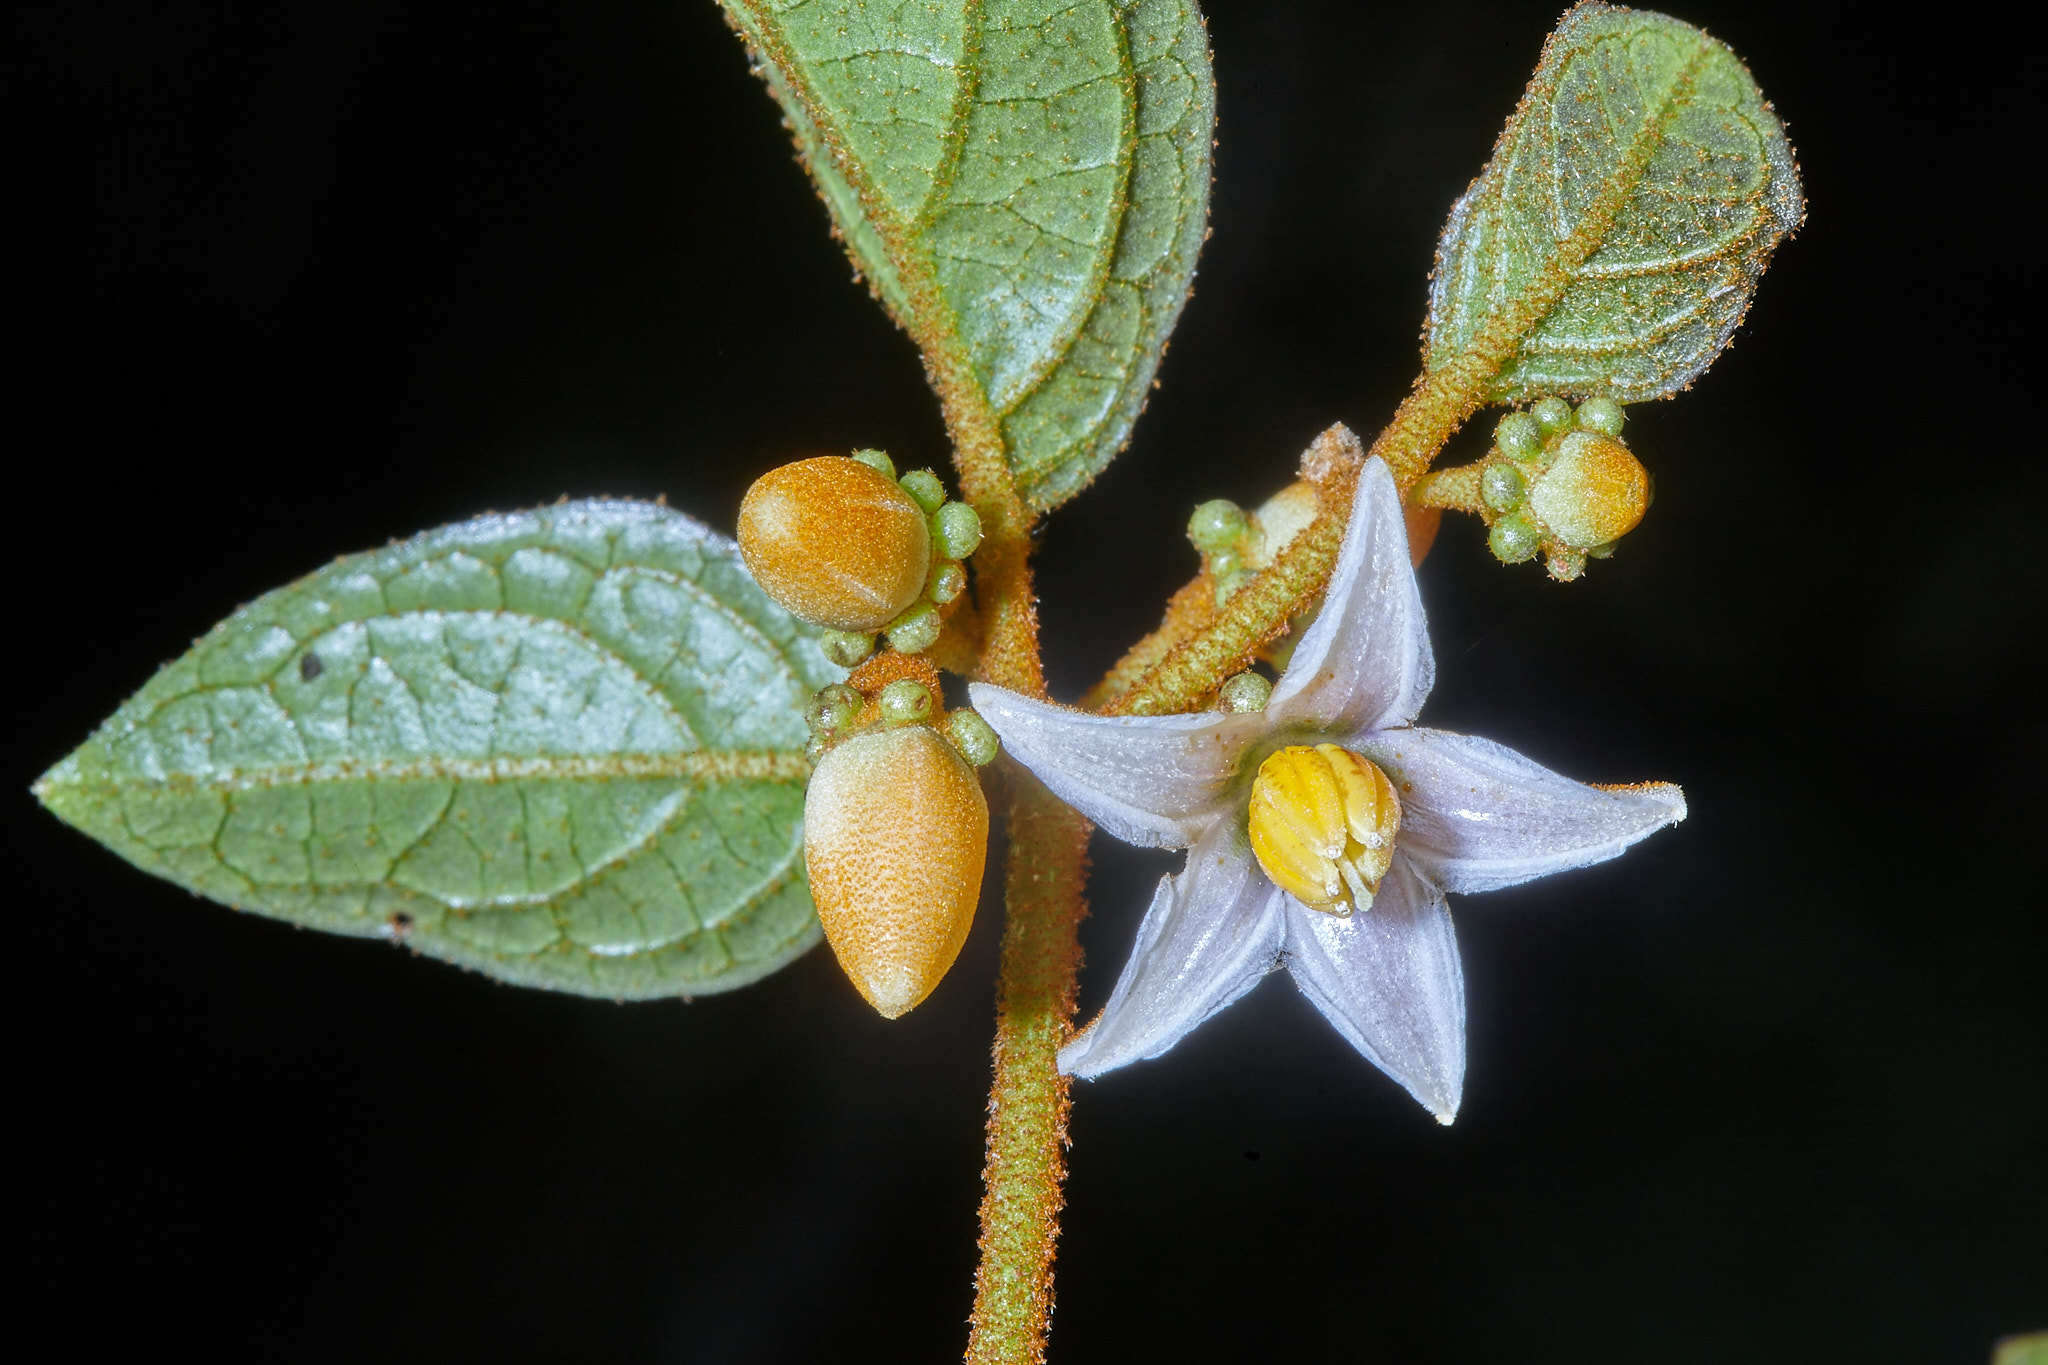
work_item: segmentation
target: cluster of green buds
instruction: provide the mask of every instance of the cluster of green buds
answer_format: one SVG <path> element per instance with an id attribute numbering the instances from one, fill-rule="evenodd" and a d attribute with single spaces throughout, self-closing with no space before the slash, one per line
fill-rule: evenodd
<path id="1" fill-rule="evenodd" d="M 1615 542 L 1640 522 L 1652 499 L 1648 471 L 1619 438 L 1625 420 L 1621 405 L 1606 397 L 1591 397 L 1575 408 L 1554 396 L 1500 419 L 1493 446 L 1480 465 L 1481 514 L 1489 525 L 1488 548 L 1503 563 L 1520 563 L 1542 555 L 1552 579 L 1569 582 L 1583 574 L 1587 559 L 1610 556 Z"/>
<path id="2" fill-rule="evenodd" d="M 884 682 L 869 695 L 851 683 L 830 684 L 813 694 L 805 715 L 811 733 L 805 754 L 815 765 L 840 742 L 873 732 L 918 725 L 941 732 L 968 765 L 980 767 L 992 762 L 999 753 L 999 740 L 992 728 L 972 709 L 945 710 L 937 698 L 935 683 L 914 673 Z"/>
<path id="3" fill-rule="evenodd" d="M 1251 513 L 1227 499 L 1213 499 L 1196 506 L 1188 524 L 1187 536 L 1200 554 L 1213 583 L 1215 604 L 1220 607 L 1257 573 L 1270 565 L 1283 547 L 1315 517 L 1316 497 L 1310 484 L 1298 481 L 1283 489 Z"/>
<path id="4" fill-rule="evenodd" d="M 779 467 L 757 479 L 742 502 L 736 534 L 749 571 L 768 594 L 799 618 L 826 629 L 821 645 L 832 662 L 852 668 L 874 653 L 878 631 L 898 653 L 915 654 L 930 648 L 940 637 L 945 609 L 963 594 L 967 581 L 964 563 L 982 541 L 981 521 L 971 505 L 948 500 L 942 483 L 931 469 L 912 470 L 898 478 L 889 455 L 877 450 L 861 450 L 848 457 L 815 457 Z"/>
<path id="5" fill-rule="evenodd" d="M 1244 561 L 1251 530 L 1248 516 L 1239 505 L 1226 499 L 1214 499 L 1196 506 L 1188 524 L 1188 537 L 1202 557 L 1205 570 L 1211 577 L 1216 605 L 1220 606 L 1247 582 L 1253 571 Z"/>
<path id="6" fill-rule="evenodd" d="M 1188 537 L 1200 554 L 1213 585 L 1213 605 L 1220 608 L 1256 574 L 1271 566 L 1288 544 L 1315 519 L 1318 503 L 1314 487 L 1303 479 L 1288 484 L 1250 513 L 1228 499 L 1213 499 L 1196 506 L 1188 524 Z M 1292 620 L 1286 633 L 1262 646 L 1260 658 L 1283 668 L 1299 635 L 1316 613 L 1313 605 Z"/>
<path id="7" fill-rule="evenodd" d="M 926 662 L 897 653 L 875 659 L 848 682 L 821 688 L 808 707 L 814 768 L 805 802 L 805 865 L 820 922 L 842 968 L 866 1000 L 886 1018 L 898 1018 L 926 998 L 953 964 L 971 926 L 982 883 L 989 827 L 988 810 L 975 769 L 995 758 L 999 744 L 993 729 L 970 709 L 945 714 L 934 672 Z"/>

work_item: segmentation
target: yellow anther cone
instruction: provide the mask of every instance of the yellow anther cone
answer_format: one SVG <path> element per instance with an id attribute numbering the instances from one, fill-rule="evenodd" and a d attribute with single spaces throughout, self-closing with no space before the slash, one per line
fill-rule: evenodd
<path id="1" fill-rule="evenodd" d="M 1343 916 L 1366 906 L 1390 866 L 1400 816 L 1398 801 L 1388 777 L 1373 763 L 1334 744 L 1286 747 L 1267 757 L 1256 776 L 1249 808 L 1249 837 L 1255 857 L 1276 884 L 1310 908 Z"/>

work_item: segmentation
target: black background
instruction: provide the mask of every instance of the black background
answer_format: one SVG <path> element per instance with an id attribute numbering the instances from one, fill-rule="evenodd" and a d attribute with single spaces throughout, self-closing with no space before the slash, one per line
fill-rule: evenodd
<path id="1" fill-rule="evenodd" d="M 960 1349 L 970 1294 L 997 913 L 992 905 L 936 997 L 895 1025 L 865 1010 L 823 952 L 736 996 L 628 1007 L 521 992 L 390 950 L 235 915 L 148 879 L 33 808 L 27 783 L 231 607 L 336 555 L 478 512 L 595 493 L 654 496 L 726 527 L 751 476 L 793 455 L 880 444 L 906 464 L 943 463 L 943 433 L 910 346 L 853 283 L 762 91 L 711 3 L 220 5 L 177 3 L 18 10 L 12 47 L 16 256 L 13 512 L 7 906 L 18 932 L 14 1174 L 35 1270 L 30 1311 L 95 1354 L 197 1342 L 220 1359 L 948 1360 Z M 1080 1090 L 1059 1273 L 1054 1359 L 1983 1361 L 1997 1335 L 2048 1326 L 2048 941 L 2041 893 L 2040 516 L 2047 499 L 2026 335 L 2043 302 L 2036 160 L 2045 69 L 2036 37 L 1860 5 L 1680 5 L 1742 53 L 1788 122 L 1808 177 L 1811 224 L 1779 254 L 1739 342 L 1691 394 L 1630 413 L 1659 503 L 1618 557 L 1570 588 L 1490 561 L 1472 524 L 1449 523 L 1422 576 L 1442 678 L 1424 721 L 1489 735 L 1584 778 L 1681 780 L 1694 814 L 1615 864 L 1456 904 L 1472 1009 L 1466 1107 L 1448 1131 L 1364 1063 L 1279 979 L 1157 1061 Z M 1039 578 L 1054 691 L 1072 697 L 1139 633 L 1194 564 L 1179 528 L 1202 497 L 1260 498 L 1328 421 L 1375 431 L 1409 383 L 1434 234 L 1510 110 L 1556 11 L 1548 5 L 1211 2 L 1221 108 L 1213 241 L 1131 451 L 1044 531 Z M 1151 882 L 1174 862 L 1097 841 L 1083 1010 L 1103 1000 Z"/>

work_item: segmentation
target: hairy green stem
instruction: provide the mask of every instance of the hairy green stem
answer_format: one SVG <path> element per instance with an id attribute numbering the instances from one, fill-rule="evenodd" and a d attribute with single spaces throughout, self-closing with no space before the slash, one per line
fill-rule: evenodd
<path id="1" fill-rule="evenodd" d="M 1477 514 L 1482 508 L 1482 464 L 1477 463 L 1448 469 L 1431 471 L 1418 478 L 1408 491 L 1407 500 L 1410 506 L 1462 511 Z"/>
<path id="2" fill-rule="evenodd" d="M 1292 620 L 1324 591 L 1340 550 L 1360 464 L 1357 439 L 1340 424 L 1323 433 L 1303 458 L 1302 473 L 1318 490 L 1318 515 L 1263 572 L 1226 602 L 1213 621 L 1193 633 L 1102 709 L 1107 714 L 1170 714 L 1193 709 L 1234 673 L 1250 666 L 1262 644 L 1284 633 Z M 1370 450 L 1388 465 L 1404 497 L 1423 479 L 1436 456 L 1465 420 L 1485 403 L 1488 383 L 1513 353 L 1519 315 L 1483 330 L 1473 347 L 1446 366 L 1421 376 Z M 1446 471 L 1442 477 L 1454 486 L 1461 471 Z"/>
<path id="3" fill-rule="evenodd" d="M 972 1365 L 1042 1365 L 1052 1302 L 1052 1270 L 1061 1208 L 1070 1081 L 1057 1068 L 1057 1052 L 1072 1027 L 1079 964 L 1078 927 L 1084 913 L 1086 822 L 1023 770 L 1009 763 L 1008 858 L 1005 877 L 1006 916 L 999 970 L 975 1295 L 966 1360 Z M 1045 695 L 1029 556 L 1030 515 L 1015 491 L 1000 427 L 955 336 L 921 335 L 929 378 L 941 399 L 962 492 L 983 520 L 984 540 L 975 558 L 984 633 L 975 673 L 987 680 L 1039 698 Z"/>
<path id="4" fill-rule="evenodd" d="M 1011 766 L 1010 853 L 1005 880 L 1007 909 L 999 975 L 993 1082 L 990 1093 L 976 1296 L 966 1360 L 972 1365 L 1042 1363 L 1052 1300 L 1052 1268 L 1061 1207 L 1070 1083 L 1057 1069 L 1057 1052 L 1071 1030 L 1079 961 L 1077 929 L 1084 910 L 1086 822 L 1021 769 Z"/>

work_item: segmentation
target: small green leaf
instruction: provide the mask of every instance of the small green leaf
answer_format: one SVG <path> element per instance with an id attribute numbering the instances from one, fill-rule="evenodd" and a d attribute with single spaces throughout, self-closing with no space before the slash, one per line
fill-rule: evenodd
<path id="1" fill-rule="evenodd" d="M 858 268 L 939 372 L 968 372 L 999 426 L 1017 490 L 1033 508 L 1051 508 L 1078 492 L 1125 445 L 1189 289 L 1206 219 L 1215 100 L 1202 17 L 1191 0 L 722 0 L 787 114 L 801 153 Z"/>
<path id="2" fill-rule="evenodd" d="M 808 698 L 838 676 L 805 628 L 754 586 L 730 541 L 662 506 L 588 500 L 521 514 L 487 516 L 336 562 L 239 610 L 153 679 L 34 787 L 46 808 L 141 868 L 225 904 L 341 934 L 384 937 L 516 984 L 608 997 L 654 997 L 730 990 L 772 972 L 819 940 L 800 848 Z"/>
<path id="3" fill-rule="evenodd" d="M 1668 395 L 1698 377 L 1733 337 L 1774 247 L 1801 222 L 1804 210 L 1796 166 L 1783 130 L 1745 67 L 1725 46 L 1695 28 L 1659 14 L 1585 3 L 1572 10 L 1548 42 L 1537 70 L 1482 175 L 1453 208 L 1440 243 L 1430 302 L 1425 362 L 1434 371 L 1461 359 L 1496 369 L 1488 394 L 1495 401 L 1600 393 L 1630 402 Z"/>

